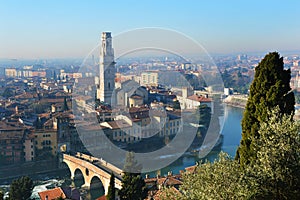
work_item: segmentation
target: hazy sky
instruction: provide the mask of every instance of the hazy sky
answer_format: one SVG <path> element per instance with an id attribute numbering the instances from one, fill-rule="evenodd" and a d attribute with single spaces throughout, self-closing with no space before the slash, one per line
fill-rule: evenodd
<path id="1" fill-rule="evenodd" d="M 101 31 L 111 31 L 113 35 L 135 28 L 150 27 L 159 27 L 171 29 L 184 33 L 199 42 L 211 53 L 228 53 L 243 52 L 300 50 L 300 1 L 253 0 L 249 1 L 211 0 L 180 1 L 174 0 L 130 1 L 126 0 L 120 1 L 111 1 L 59 0 L 6 0 L 0 0 L 0 58 L 19 58 L 84 57 L 99 42 Z"/>

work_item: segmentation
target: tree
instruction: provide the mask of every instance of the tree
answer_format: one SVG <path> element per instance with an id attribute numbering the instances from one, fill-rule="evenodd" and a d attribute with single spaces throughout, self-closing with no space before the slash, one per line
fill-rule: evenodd
<path id="1" fill-rule="evenodd" d="M 300 199 L 300 194 L 299 190 L 300 186 L 300 137 L 299 133 L 300 129 L 300 124 L 293 121 L 293 115 L 283 115 L 282 117 L 278 117 L 279 108 L 277 108 L 268 113 L 269 117 L 269 122 L 262 123 L 259 131 L 260 137 L 253 142 L 254 147 L 257 152 L 257 158 L 253 167 L 250 168 L 250 177 L 254 177 L 255 182 L 257 186 L 256 189 L 257 192 L 256 199 L 260 199 L 264 198 L 269 199 Z"/>
<path id="2" fill-rule="evenodd" d="M 116 191 L 115 186 L 115 177 L 114 173 L 111 173 L 110 182 L 108 189 L 107 199 L 110 200 L 115 200 L 115 195 Z"/>
<path id="3" fill-rule="evenodd" d="M 199 165 L 194 173 L 186 172 L 183 175 L 183 184 L 179 187 L 180 193 L 174 192 L 170 189 L 167 189 L 163 196 L 167 199 L 197 200 L 206 199 L 246 199 L 251 196 L 251 190 L 247 185 L 246 178 L 244 174 L 237 161 L 230 158 L 228 154 L 222 152 L 219 154 L 219 158 L 212 163 L 208 162 Z"/>
<path id="4" fill-rule="evenodd" d="M 221 75 L 224 83 L 224 87 L 229 88 L 233 87 L 235 85 L 235 81 L 231 75 L 227 70 L 226 68 L 223 73 Z"/>
<path id="5" fill-rule="evenodd" d="M 4 196 L 3 192 L 4 191 L 0 190 L 0 200 L 3 200 Z"/>
<path id="6" fill-rule="evenodd" d="M 162 199 L 181 199 L 185 200 L 190 199 L 265 199 L 300 199 L 300 153 L 300 126 L 299 122 L 293 121 L 293 115 L 288 115 L 284 114 L 279 116 L 280 109 L 279 106 L 271 111 L 267 112 L 268 121 L 260 124 L 261 126 L 259 130 L 260 137 L 253 141 L 253 147 L 257 153 L 257 157 L 251 165 L 246 165 L 243 169 L 237 160 L 231 160 L 226 153 L 220 153 L 219 159 L 212 163 L 207 162 L 197 166 L 195 173 L 187 173 L 183 174 L 183 183 L 180 188 L 180 193 L 166 189 Z"/>
<path id="7" fill-rule="evenodd" d="M 120 195 L 120 199 L 123 200 L 143 200 L 147 197 L 148 193 L 148 191 L 146 187 L 145 182 L 141 175 L 140 174 L 136 174 L 125 172 L 122 178 L 122 188 L 119 193 Z"/>
<path id="8" fill-rule="evenodd" d="M 62 195 L 59 197 L 55 199 L 58 200 L 64 200 L 64 197 L 63 199 Z"/>
<path id="9" fill-rule="evenodd" d="M 13 181 L 10 187 L 9 196 L 9 200 L 27 200 L 31 195 L 33 188 L 33 182 L 29 177 L 25 176 L 23 177 L 22 177 Z"/>
<path id="10" fill-rule="evenodd" d="M 124 173 L 122 177 L 122 188 L 119 193 L 120 197 L 121 200 L 142 200 L 146 198 L 148 194 L 148 190 L 146 186 L 145 182 L 141 175 L 141 171 L 142 167 L 141 166 L 134 158 L 134 153 L 132 152 L 128 152 L 126 156 L 126 159 L 124 167 Z"/>
<path id="11" fill-rule="evenodd" d="M 257 153 L 253 147 L 253 141 L 260 137 L 258 131 L 261 123 L 268 121 L 267 111 L 279 105 L 279 115 L 286 113 L 287 114 L 294 114 L 294 103 L 295 105 L 294 95 L 289 85 L 291 76 L 289 70 L 284 69 L 283 59 L 277 52 L 273 52 L 266 55 L 256 68 L 254 79 L 250 87 L 250 92 L 242 121 L 242 139 L 239 147 L 237 151 L 236 158 L 240 163 L 242 167 L 253 162 L 256 158 L 256 153 Z"/>

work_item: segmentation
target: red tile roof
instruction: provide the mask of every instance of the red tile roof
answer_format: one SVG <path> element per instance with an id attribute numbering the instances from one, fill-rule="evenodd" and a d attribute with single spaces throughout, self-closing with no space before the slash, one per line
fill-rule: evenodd
<path id="1" fill-rule="evenodd" d="M 55 199 L 60 197 L 61 196 L 62 198 L 66 198 L 66 196 L 63 191 L 60 187 L 56 188 L 55 188 L 44 191 L 38 193 L 41 199 L 42 200 L 47 200 L 45 199 L 51 200 L 55 200 Z"/>
<path id="2" fill-rule="evenodd" d="M 194 94 L 194 95 L 187 97 L 189 99 L 194 101 L 203 102 L 212 102 L 212 99 L 211 98 L 207 98 L 203 96 L 199 96 Z"/>
<path id="3" fill-rule="evenodd" d="M 95 200 L 107 200 L 106 196 L 104 195 L 100 197 Z"/>

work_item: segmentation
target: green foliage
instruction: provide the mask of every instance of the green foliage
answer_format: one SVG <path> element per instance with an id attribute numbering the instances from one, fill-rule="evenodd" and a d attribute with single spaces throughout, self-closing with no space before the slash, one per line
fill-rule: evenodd
<path id="1" fill-rule="evenodd" d="M 213 163 L 207 162 L 198 166 L 195 173 L 190 173 L 186 172 L 183 176 L 183 184 L 180 188 L 181 194 L 175 192 L 175 199 L 191 200 L 212 199 L 244 199 L 252 194 L 246 183 L 245 176 L 237 161 L 233 160 L 225 153 L 221 152 L 218 159 Z"/>
<path id="2" fill-rule="evenodd" d="M 208 162 L 197 167 L 196 172 L 192 174 L 186 172 L 183 176 L 183 184 L 180 188 L 180 194 L 168 189 L 165 190 L 166 194 L 163 199 L 181 199 L 185 200 L 212 199 L 266 199 L 270 200 L 277 199 L 300 199 L 300 153 L 300 123 L 293 121 L 293 115 L 278 115 L 280 108 L 278 107 L 267 113 L 268 121 L 262 123 L 258 132 L 260 136 L 255 139 L 252 144 L 254 149 L 257 153 L 257 157 L 251 165 L 247 165 L 243 168 L 240 167 L 240 163 L 236 160 L 231 160 L 226 153 L 220 153 L 219 159 L 212 163 Z"/>
<path id="3" fill-rule="evenodd" d="M 187 82 L 188 80 L 188 83 L 194 88 L 192 89 L 198 90 L 202 88 L 207 86 L 202 76 L 198 77 L 196 75 L 192 74 L 184 74 L 184 77 Z"/>
<path id="4" fill-rule="evenodd" d="M 116 190 L 115 187 L 115 175 L 112 173 L 111 172 L 110 183 L 108 189 L 107 199 L 110 200 L 115 200 L 116 195 L 115 197 Z"/>
<path id="5" fill-rule="evenodd" d="M 0 190 L 0 200 L 3 200 L 4 196 L 4 194 L 2 190 Z"/>
<path id="6" fill-rule="evenodd" d="M 254 178 L 257 187 L 256 192 L 257 190 L 256 198 L 259 199 L 263 198 L 272 199 L 300 199 L 300 153 L 300 137 L 299 133 L 300 129 L 300 124 L 293 121 L 293 115 L 285 115 L 281 117 L 278 117 L 279 108 L 277 108 L 267 114 L 270 116 L 269 121 L 261 124 L 261 127 L 259 131 L 260 137 L 255 140 L 253 144 L 255 149 L 257 152 L 257 158 L 255 163 L 250 170 L 250 177 Z"/>
<path id="7" fill-rule="evenodd" d="M 57 200 L 63 200 L 65 199 L 61 196 L 57 198 L 55 199 Z"/>
<path id="8" fill-rule="evenodd" d="M 9 200 L 27 200 L 31 195 L 33 188 L 33 182 L 29 177 L 25 176 L 23 177 L 22 177 L 13 181 L 10 187 L 9 196 Z"/>
<path id="9" fill-rule="evenodd" d="M 143 200 L 147 197 L 148 193 L 145 182 L 141 175 L 125 172 L 122 178 L 122 188 L 119 193 L 120 197 L 121 200 Z"/>
<path id="10" fill-rule="evenodd" d="M 247 94 L 249 86 L 250 78 L 247 76 L 242 75 L 242 74 L 240 70 L 236 72 L 233 72 L 229 73 L 226 68 L 223 73 L 221 75 L 223 80 L 224 86 L 224 87 L 229 88 L 234 88 L 235 92 L 237 92 L 243 94 Z"/>
<path id="11" fill-rule="evenodd" d="M 242 139 L 235 158 L 241 163 L 242 167 L 254 162 L 256 158 L 256 151 L 253 146 L 253 142 L 259 135 L 258 131 L 261 123 L 268 120 L 267 111 L 279 105 L 280 110 L 279 115 L 284 113 L 291 114 L 294 112 L 294 107 L 295 101 L 293 92 L 290 92 L 291 89 L 289 84 L 291 76 L 289 70 L 284 70 L 283 58 L 276 52 L 267 54 L 255 69 L 255 76 L 250 88 L 250 94 L 246 106 L 242 122 Z"/>
<path id="12" fill-rule="evenodd" d="M 124 171 L 125 171 L 122 178 L 122 188 L 119 192 L 120 199 L 123 200 L 142 200 L 146 198 L 148 194 L 148 191 L 145 182 L 140 173 L 142 168 L 140 164 L 135 160 L 133 152 L 128 152 L 126 156 L 126 159 L 124 167 Z"/>
<path id="13" fill-rule="evenodd" d="M 231 88 L 235 86 L 235 81 L 229 72 L 225 69 L 223 73 L 221 75 L 224 83 L 224 87 L 227 88 Z"/>

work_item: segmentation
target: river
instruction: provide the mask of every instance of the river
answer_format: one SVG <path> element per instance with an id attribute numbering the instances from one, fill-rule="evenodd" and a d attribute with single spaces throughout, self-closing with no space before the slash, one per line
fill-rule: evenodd
<path id="1" fill-rule="evenodd" d="M 241 122 L 243 114 L 244 109 L 241 108 L 224 105 L 224 116 L 220 118 L 224 119 L 223 127 L 220 131 L 223 136 L 223 142 L 220 147 L 216 150 L 211 151 L 204 159 L 206 160 L 213 161 L 217 158 L 221 150 L 229 154 L 234 159 L 237 148 L 240 143 L 241 137 Z M 166 167 L 155 173 L 159 173 L 162 175 L 167 175 L 170 170 L 173 174 L 177 174 L 186 167 L 194 165 L 199 161 L 203 159 L 200 158 L 196 155 L 184 155 L 176 161 L 170 165 Z M 154 173 L 150 173 L 150 177 L 154 175 Z"/>

